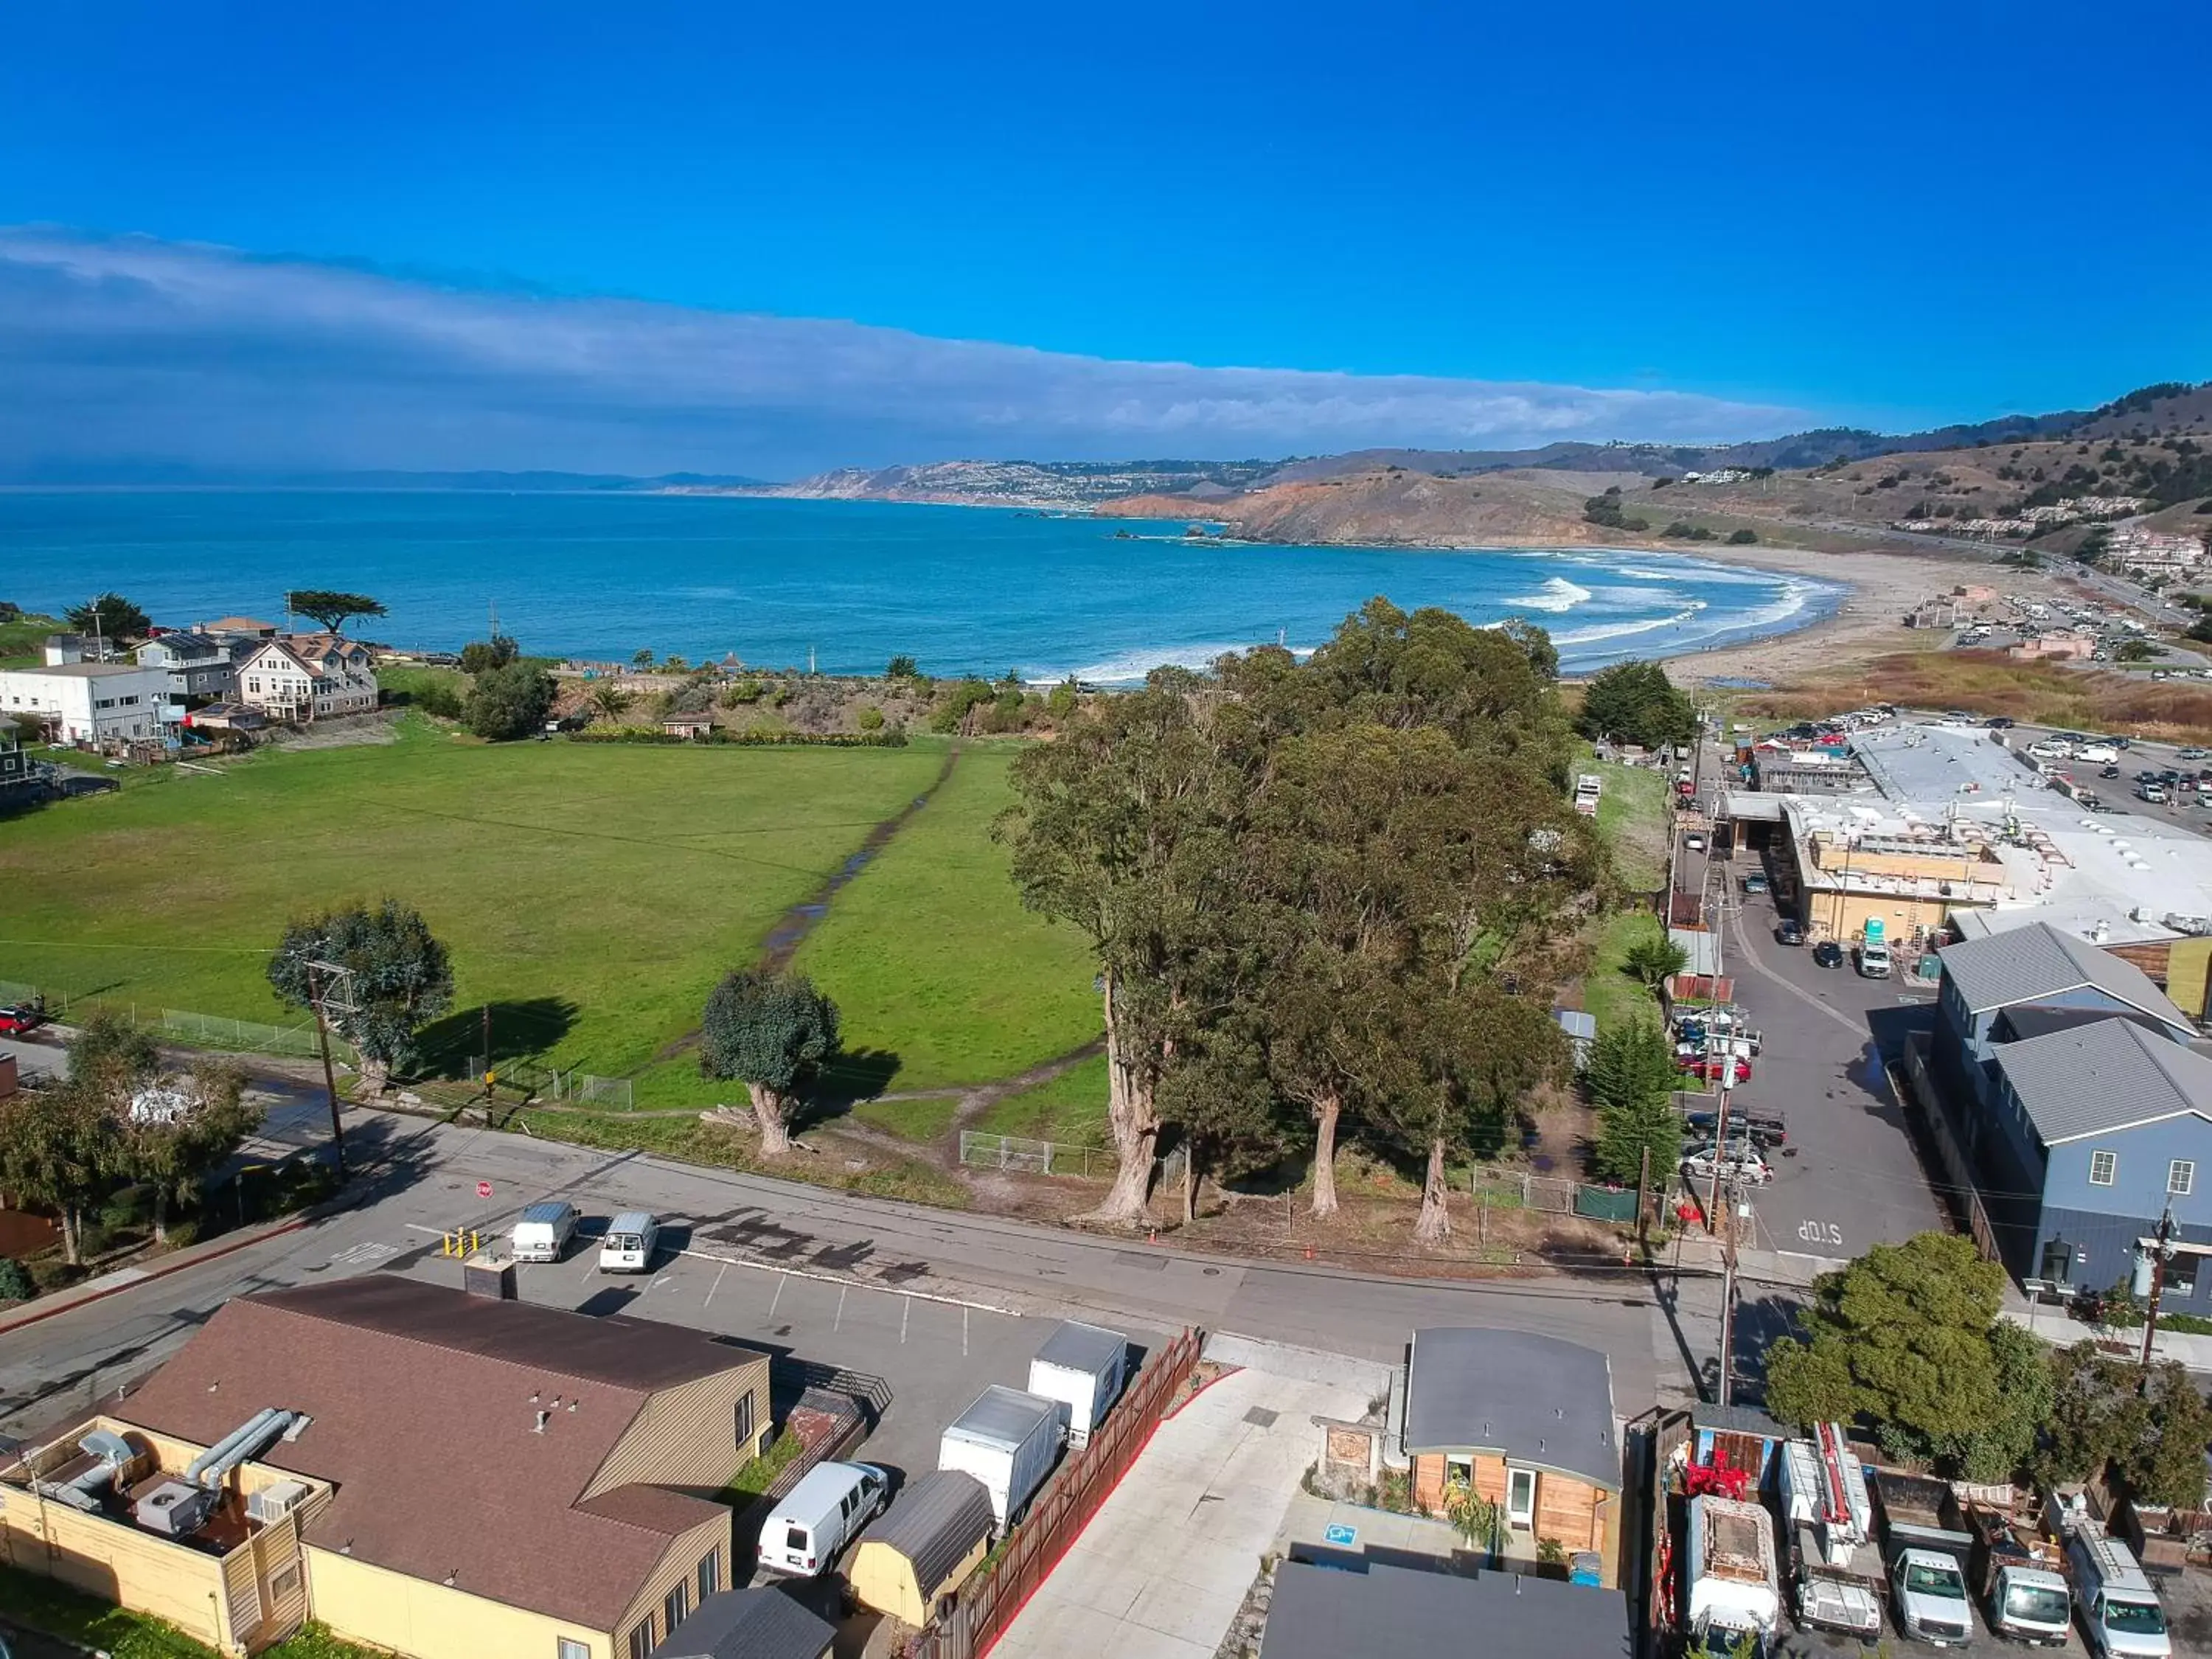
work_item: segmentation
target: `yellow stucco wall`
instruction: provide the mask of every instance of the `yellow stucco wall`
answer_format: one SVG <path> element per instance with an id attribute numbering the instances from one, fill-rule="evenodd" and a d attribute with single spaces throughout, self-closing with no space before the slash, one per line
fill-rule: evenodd
<path id="1" fill-rule="evenodd" d="M 229 1632 L 221 1628 L 222 1560 L 130 1526 L 81 1512 L 51 1498 L 42 1504 L 33 1494 L 11 1486 L 0 1494 L 0 1559 L 21 1570 L 46 1576 L 104 1601 L 161 1618 L 210 1647 L 224 1645 Z"/>
<path id="2" fill-rule="evenodd" d="M 535 1613 L 392 1571 L 310 1545 L 306 1549 L 312 1614 L 343 1638 L 392 1650 L 412 1659 L 556 1659 L 559 1638 L 580 1643 L 593 1659 L 615 1659 L 611 1632 L 592 1632 Z"/>
<path id="3" fill-rule="evenodd" d="M 1838 939 L 1856 939 L 1870 915 L 1881 918 L 1886 935 L 1893 945 L 1911 940 L 1916 927 L 1936 928 L 1947 920 L 1951 906 L 1941 899 L 1908 897 L 1898 895 L 1871 893 L 1842 893 L 1815 889 L 1807 892 L 1807 921 Z"/>
<path id="4" fill-rule="evenodd" d="M 2170 999 L 2186 1013 L 2200 1019 L 2204 1017 L 2208 1002 L 2208 978 L 2212 978 L 2212 938 L 2186 938 L 2174 940 L 2169 948 L 2167 992 Z"/>

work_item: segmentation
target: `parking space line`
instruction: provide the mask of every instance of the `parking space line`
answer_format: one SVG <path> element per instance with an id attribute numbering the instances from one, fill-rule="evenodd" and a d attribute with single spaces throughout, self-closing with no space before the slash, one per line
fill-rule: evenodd
<path id="1" fill-rule="evenodd" d="M 839 1300 L 836 1313 L 833 1322 L 833 1332 L 842 1331 L 842 1317 L 844 1308 L 848 1287 L 841 1285 Z"/>
<path id="2" fill-rule="evenodd" d="M 908 1320 L 911 1310 L 912 1298 L 909 1295 L 902 1301 L 900 1342 L 903 1346 L 907 1339 Z"/>
<path id="3" fill-rule="evenodd" d="M 779 1304 L 781 1292 L 789 1281 L 790 1274 L 787 1272 L 779 1278 L 768 1314 L 768 1319 L 773 1320 Z M 726 1262 L 721 1271 L 726 1271 Z"/>
<path id="4" fill-rule="evenodd" d="M 727 1256 L 687 1247 L 678 1253 L 684 1256 L 836 1285 L 842 1289 L 854 1287 L 886 1295 L 900 1295 L 947 1305 L 963 1306 L 1017 1319 L 1024 1316 L 1019 1310 L 998 1305 L 977 1299 L 878 1284 L 848 1275 L 796 1267 L 780 1263 L 754 1261 L 741 1256 Z"/>
<path id="5" fill-rule="evenodd" d="M 726 1273 L 728 1264 L 724 1263 L 718 1271 L 702 1306 L 710 1307 L 715 1293 L 718 1291 L 723 1277 Z"/>
<path id="6" fill-rule="evenodd" d="M 963 1357 L 967 1358 L 969 1353 L 969 1310 L 963 1304 Z"/>

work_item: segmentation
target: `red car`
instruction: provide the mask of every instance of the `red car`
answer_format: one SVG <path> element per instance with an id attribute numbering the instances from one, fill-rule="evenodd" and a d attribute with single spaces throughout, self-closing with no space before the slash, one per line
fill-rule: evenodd
<path id="1" fill-rule="evenodd" d="M 0 1006 L 0 1035 L 24 1033 L 44 1023 L 45 1016 L 41 1010 L 27 1006 Z"/>
<path id="2" fill-rule="evenodd" d="M 1687 1075 L 1699 1078 L 1709 1083 L 1729 1081 L 1738 1085 L 1747 1082 L 1752 1075 L 1752 1065 L 1747 1060 L 1738 1058 L 1730 1060 L 1728 1056 L 1678 1057 L 1678 1070 Z M 1731 1064 L 1735 1066 L 1732 1079 L 1725 1069 Z"/>

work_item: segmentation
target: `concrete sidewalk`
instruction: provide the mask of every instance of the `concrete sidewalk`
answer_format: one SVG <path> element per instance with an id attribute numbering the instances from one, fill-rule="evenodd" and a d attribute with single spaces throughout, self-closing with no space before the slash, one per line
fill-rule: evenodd
<path id="1" fill-rule="evenodd" d="M 1165 1423 L 1083 1534 L 993 1650 L 994 1659 L 1065 1659 L 1068 1655 L 1111 1655 L 1115 1659 L 1212 1659 L 1258 1571 L 1261 1554 L 1273 1547 L 1304 1471 L 1315 1461 L 1320 1440 L 1312 1416 L 1357 1417 L 1368 1403 L 1360 1389 L 1246 1370 L 1224 1376 Z"/>

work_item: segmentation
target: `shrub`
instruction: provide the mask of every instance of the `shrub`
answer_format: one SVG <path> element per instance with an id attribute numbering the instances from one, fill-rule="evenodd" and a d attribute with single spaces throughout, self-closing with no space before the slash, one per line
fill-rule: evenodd
<path id="1" fill-rule="evenodd" d="M 587 744 L 609 743 L 759 746 L 902 747 L 909 741 L 903 729 L 894 726 L 878 732 L 809 733 L 769 728 L 755 728 L 738 732 L 717 726 L 701 740 L 662 732 L 657 727 L 617 726 L 590 728 L 569 734 L 568 741 Z"/>
<path id="2" fill-rule="evenodd" d="M 1757 532 L 1747 528 L 1734 531 L 1728 538 L 1728 544 L 1731 545 L 1747 545 L 1755 544 L 1758 540 Z"/>
<path id="3" fill-rule="evenodd" d="M 767 690 L 758 678 L 748 678 L 732 684 L 723 693 L 722 701 L 724 707 L 733 708 L 737 707 L 759 702 Z"/>
<path id="4" fill-rule="evenodd" d="M 859 727 L 864 732 L 879 732 L 884 726 L 885 719 L 883 710 L 875 705 L 863 705 L 858 711 L 856 718 Z"/>
<path id="5" fill-rule="evenodd" d="M 19 1261 L 12 1258 L 0 1257 L 0 1302 L 17 1302 L 29 1299 L 36 1294 L 36 1286 L 31 1275 Z"/>

